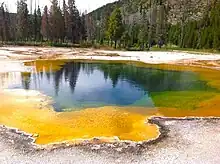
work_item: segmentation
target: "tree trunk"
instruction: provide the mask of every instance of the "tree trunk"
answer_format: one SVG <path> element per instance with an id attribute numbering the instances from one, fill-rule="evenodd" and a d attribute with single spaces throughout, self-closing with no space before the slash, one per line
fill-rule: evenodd
<path id="1" fill-rule="evenodd" d="M 115 50 L 117 47 L 117 40 L 115 40 Z"/>

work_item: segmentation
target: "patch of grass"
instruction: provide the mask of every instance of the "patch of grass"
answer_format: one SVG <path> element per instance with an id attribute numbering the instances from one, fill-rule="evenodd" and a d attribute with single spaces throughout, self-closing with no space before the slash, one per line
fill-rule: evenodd
<path id="1" fill-rule="evenodd" d="M 199 104 L 200 103 L 205 100 L 209 99 L 215 96 L 216 94 L 215 92 L 199 91 L 168 91 L 166 92 L 156 93 L 151 93 L 152 98 L 154 103 L 156 107 L 165 107 L 181 109 L 186 109 L 193 110 L 197 108 Z"/>

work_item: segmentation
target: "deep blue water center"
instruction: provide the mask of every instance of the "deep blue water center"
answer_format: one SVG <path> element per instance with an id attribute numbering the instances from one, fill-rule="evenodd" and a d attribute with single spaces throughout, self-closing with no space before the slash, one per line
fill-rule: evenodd
<path id="1" fill-rule="evenodd" d="M 206 82 L 198 80 L 198 74 L 191 72 L 169 71 L 152 68 L 143 68 L 137 67 L 131 64 L 111 63 L 96 63 L 78 62 L 67 62 L 63 65 L 61 65 L 60 69 L 55 71 L 42 71 L 40 72 L 34 71 L 30 74 L 21 74 L 22 79 L 20 84 L 10 86 L 10 88 L 18 88 L 38 90 L 47 95 L 52 97 L 54 101 L 54 106 L 57 111 L 61 111 L 66 109 L 77 110 L 90 107 L 97 107 L 110 105 L 125 106 L 131 105 L 132 106 L 138 106 L 155 107 L 150 93 L 169 91 L 200 90 L 206 90 L 207 88 Z"/>

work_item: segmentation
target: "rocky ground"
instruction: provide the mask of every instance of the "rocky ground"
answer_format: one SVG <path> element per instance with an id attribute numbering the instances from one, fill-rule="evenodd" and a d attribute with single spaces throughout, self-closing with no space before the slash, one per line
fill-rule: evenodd
<path id="1" fill-rule="evenodd" d="M 131 144 L 126 146 L 123 144 L 87 144 L 76 146 L 62 147 L 55 149 L 48 149 L 40 150 L 30 145 L 31 140 L 26 136 L 17 134 L 13 131 L 3 127 L 0 127 L 0 160 L 1 164 L 30 164 L 35 163 L 44 164 L 85 163 L 83 164 L 96 163 L 104 164 L 111 163 L 145 163 L 160 164 L 165 163 L 174 164 L 189 163 L 214 164 L 219 163 L 220 158 L 219 154 L 220 150 L 220 119 L 201 119 L 181 120 L 169 119 L 153 118 L 163 126 L 163 137 L 159 140 L 155 142 L 146 143 L 142 145 L 138 144 Z"/>

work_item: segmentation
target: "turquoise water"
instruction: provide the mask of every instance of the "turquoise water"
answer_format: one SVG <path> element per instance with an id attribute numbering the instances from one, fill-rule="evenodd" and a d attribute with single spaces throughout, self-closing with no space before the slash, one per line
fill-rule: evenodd
<path id="1" fill-rule="evenodd" d="M 9 88 L 21 88 L 29 90 L 30 89 L 37 90 L 53 98 L 56 111 L 71 110 L 77 110 L 92 107 L 110 106 L 114 105 L 121 106 L 136 106 L 155 107 L 154 103 L 151 97 L 151 93 L 159 93 L 167 91 L 189 91 L 198 90 L 202 91 L 211 89 L 205 81 L 201 81 L 196 73 L 191 72 L 162 70 L 153 68 L 140 68 L 133 65 L 116 63 L 97 63 L 75 62 L 66 62 L 59 70 L 47 72 L 44 71 L 40 72 L 34 72 L 25 75 L 21 74 L 22 79 L 20 83 L 9 86 Z"/>

